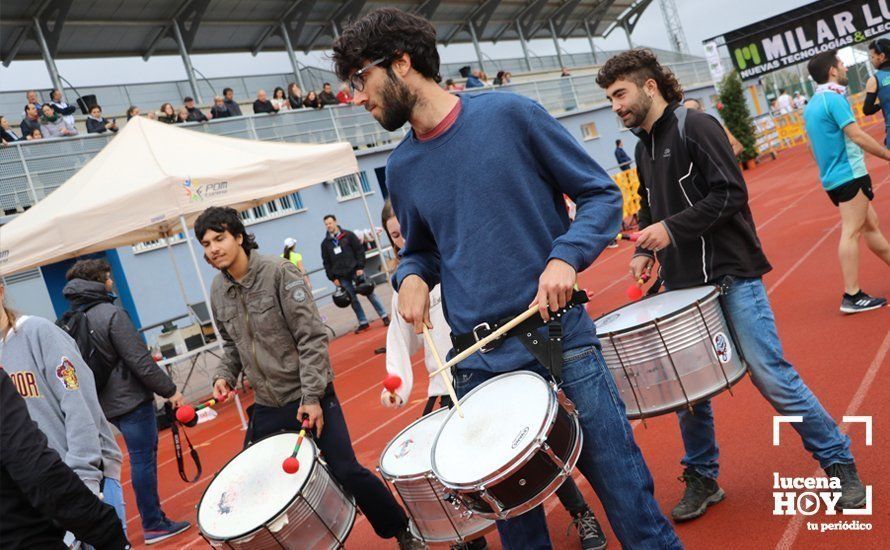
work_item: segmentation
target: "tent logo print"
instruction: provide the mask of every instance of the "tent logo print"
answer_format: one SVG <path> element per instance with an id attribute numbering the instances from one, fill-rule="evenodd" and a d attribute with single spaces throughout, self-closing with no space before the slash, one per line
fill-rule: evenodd
<path id="1" fill-rule="evenodd" d="M 224 181 L 202 185 L 194 186 L 190 178 L 187 178 L 182 185 L 185 192 L 191 202 L 200 202 L 207 198 L 223 195 L 227 192 L 228 181 Z"/>
<path id="2" fill-rule="evenodd" d="M 189 198 L 190 202 L 198 202 L 203 200 L 202 191 L 201 187 L 193 188 L 191 178 L 187 178 L 182 185 L 184 190 L 186 194 Z"/>

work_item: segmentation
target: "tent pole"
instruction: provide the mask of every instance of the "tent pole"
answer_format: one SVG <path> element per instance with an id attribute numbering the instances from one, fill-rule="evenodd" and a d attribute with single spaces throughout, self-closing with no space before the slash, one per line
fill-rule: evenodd
<path id="1" fill-rule="evenodd" d="M 187 309 L 188 314 L 190 319 L 197 322 L 200 327 L 200 321 L 189 305 L 187 296 L 182 278 L 176 261 L 172 251 L 172 247 L 169 234 L 164 234 L 165 245 L 171 260 L 181 294 Z"/>
<path id="2" fill-rule="evenodd" d="M 372 218 L 363 188 L 358 173 L 352 175 L 354 176 L 356 182 L 369 223 L 373 238 L 378 250 L 382 269 L 386 274 L 387 282 L 390 281 L 391 275 L 389 271 L 387 263 L 383 255 L 383 249 L 377 234 L 376 227 Z"/>
<path id="3" fill-rule="evenodd" d="M 183 232 L 193 261 L 193 265 L 196 271 L 198 280 L 207 308 L 213 330 L 218 342 L 222 345 L 223 342 L 212 311 L 210 298 L 201 274 L 199 265 L 187 224 L 184 216 L 180 215 L 180 220 Z"/>

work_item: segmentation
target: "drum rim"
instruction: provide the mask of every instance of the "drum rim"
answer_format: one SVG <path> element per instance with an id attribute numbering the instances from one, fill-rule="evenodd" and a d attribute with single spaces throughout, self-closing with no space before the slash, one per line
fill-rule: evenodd
<path id="1" fill-rule="evenodd" d="M 253 535 L 265 527 L 269 521 L 270 522 L 278 518 L 292 506 L 296 500 L 302 493 L 302 486 L 294 495 L 281 510 L 276 513 L 265 523 L 259 526 L 255 527 L 244 533 L 230 537 L 224 538 L 212 535 L 201 525 L 200 518 L 201 505 L 207 493 L 222 470 L 243 453 L 251 447 L 247 447 L 227 461 L 214 475 L 212 479 L 203 492 L 196 509 L 196 523 L 200 532 L 208 538 L 222 542 L 235 542 L 240 539 Z M 318 458 L 317 447 L 311 438 L 307 438 L 303 441 L 310 443 L 313 449 L 313 460 L 306 478 L 307 482 L 312 475 L 318 462 Z M 266 436 L 255 441 L 251 446 L 270 438 L 289 434 L 298 435 L 298 432 L 292 431 L 283 431 Z"/>
<path id="2" fill-rule="evenodd" d="M 424 420 L 436 414 L 445 414 L 446 417 L 442 424 L 447 420 L 447 416 L 451 408 L 440 408 L 420 417 L 407 426 L 394 437 L 389 442 L 381 453 L 378 463 L 378 470 L 384 478 L 390 481 L 412 481 L 427 478 L 432 472 L 432 468 L 415 474 L 401 475 L 391 474 L 386 471 L 383 465 L 383 459 L 387 452 L 395 441 L 399 439 L 403 434 Z M 432 445 L 429 452 L 432 456 Z M 432 443 L 435 443 L 435 436 Z"/>
<path id="3" fill-rule="evenodd" d="M 516 456 L 516 460 L 497 469 L 485 477 L 471 482 L 459 483 L 446 482 L 439 473 L 436 464 L 435 450 L 444 427 L 456 412 L 456 408 L 451 408 L 447 417 L 438 431 L 431 448 L 431 470 L 433 475 L 447 488 L 454 490 L 475 490 L 480 486 L 502 481 L 523 467 L 537 454 L 537 450 L 541 445 L 541 437 L 546 440 L 554 428 L 554 421 L 560 407 L 555 391 L 548 391 L 548 410 L 543 421 L 536 434 Z M 483 387 L 490 384 L 499 379 L 520 374 L 534 376 L 544 382 L 548 389 L 553 390 L 551 382 L 534 371 L 523 369 L 518 369 L 494 377 L 484 382 L 472 390 L 458 401 L 462 402 Z M 546 426 L 547 430 L 541 430 Z"/>
<path id="4" fill-rule="evenodd" d="M 686 290 L 686 288 L 712 287 L 712 291 L 708 293 L 705 297 L 666 315 L 654 318 L 642 324 L 638 324 L 627 328 L 614 331 L 610 331 L 601 333 L 597 330 L 596 337 L 599 339 L 623 335 L 636 331 L 646 326 L 670 319 L 685 313 L 697 305 L 702 304 L 715 298 L 719 299 L 720 291 L 716 285 L 701 285 L 696 287 L 688 287 L 675 290 Z M 625 308 L 633 304 L 627 304 L 613 309 L 600 315 L 594 320 L 594 325 L 599 320 Z M 634 304 L 641 303 L 672 291 L 668 291 L 665 293 L 658 293 L 647 296 L 632 303 Z"/>

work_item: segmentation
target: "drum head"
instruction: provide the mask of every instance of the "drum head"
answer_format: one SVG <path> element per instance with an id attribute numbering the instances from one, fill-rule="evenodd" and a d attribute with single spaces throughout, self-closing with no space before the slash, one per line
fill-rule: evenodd
<path id="1" fill-rule="evenodd" d="M 431 471 L 431 452 L 433 442 L 441 426 L 448 414 L 449 409 L 440 409 L 425 416 L 411 424 L 393 439 L 385 449 L 380 460 L 380 467 L 381 473 L 390 478 L 413 476 Z"/>
<path id="2" fill-rule="evenodd" d="M 292 453 L 298 437 L 296 433 L 282 433 L 264 438 L 235 456 L 216 476 L 206 490 L 198 506 L 197 519 L 199 527 L 208 537 L 219 540 L 231 540 L 249 534 L 279 516 L 291 503 L 303 486 L 313 469 L 315 458 L 315 447 L 310 438 L 304 438 L 297 458 L 300 464 L 299 470 L 294 474 L 285 473 L 281 464 Z"/>
<path id="3" fill-rule="evenodd" d="M 640 301 L 629 304 L 610 313 L 604 315 L 594 321 L 597 329 L 597 336 L 603 336 L 607 334 L 621 331 L 639 326 L 670 315 L 698 301 L 703 299 L 716 290 L 715 286 L 702 286 L 660 293 Z"/>
<path id="4" fill-rule="evenodd" d="M 526 450 L 540 433 L 551 411 L 552 390 L 543 378 L 531 372 L 515 372 L 496 377 L 480 385 L 464 397 L 460 402 L 465 418 L 460 417 L 455 410 L 451 411 L 434 442 L 432 455 L 433 469 L 437 477 L 447 485 L 464 485 L 481 481 L 501 472 Z"/>

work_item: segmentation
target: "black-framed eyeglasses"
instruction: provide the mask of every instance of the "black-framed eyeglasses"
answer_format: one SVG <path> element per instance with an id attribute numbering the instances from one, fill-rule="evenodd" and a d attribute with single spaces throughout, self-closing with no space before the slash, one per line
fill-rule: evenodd
<path id="1" fill-rule="evenodd" d="M 365 84 L 363 75 L 372 68 L 386 61 L 387 57 L 383 57 L 369 63 L 369 64 L 354 72 L 349 78 L 349 84 L 353 92 L 359 91 L 359 92 L 363 91 L 364 85 Z"/>

